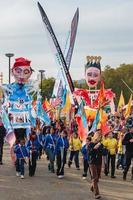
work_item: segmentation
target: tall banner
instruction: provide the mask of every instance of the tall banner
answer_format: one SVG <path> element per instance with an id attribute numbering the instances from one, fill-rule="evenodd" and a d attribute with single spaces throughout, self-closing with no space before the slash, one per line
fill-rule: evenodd
<path id="1" fill-rule="evenodd" d="M 66 43 L 67 48 L 66 48 L 64 53 L 66 62 L 68 69 L 70 68 L 70 65 L 72 57 L 74 47 L 76 36 L 78 24 L 79 18 L 79 10 L 77 7 L 77 9 L 72 20 L 71 25 L 71 29 L 69 37 L 67 40 L 67 45 Z M 65 81 L 63 75 L 63 73 L 60 68 L 55 82 L 55 83 L 53 91 L 53 96 L 58 97 L 56 98 L 62 97 L 58 95 L 62 94 L 63 88 L 63 81 Z"/>
<path id="2" fill-rule="evenodd" d="M 57 56 L 62 67 L 63 72 L 67 82 L 67 85 L 71 94 L 74 92 L 74 87 L 69 71 L 65 60 L 61 49 L 57 39 L 54 32 L 49 20 L 44 10 L 38 1 L 38 5 L 42 18 L 43 22 L 44 22 L 47 32 L 48 36 L 49 35 L 53 42 L 56 52 L 56 56 Z M 75 106 L 76 104 L 78 107 L 78 101 L 77 103 L 76 99 L 74 99 Z"/>
<path id="3" fill-rule="evenodd" d="M 77 9 L 74 16 L 72 22 L 71 23 L 71 27 L 70 42 L 69 47 L 66 57 L 66 63 L 68 67 L 68 69 L 69 69 L 71 61 L 73 51 L 76 37 L 77 30 L 79 18 L 79 10 L 77 7 Z"/>

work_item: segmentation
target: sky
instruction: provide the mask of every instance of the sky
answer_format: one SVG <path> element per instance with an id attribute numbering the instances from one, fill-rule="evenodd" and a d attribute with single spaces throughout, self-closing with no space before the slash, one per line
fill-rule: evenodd
<path id="1" fill-rule="evenodd" d="M 133 14 L 132 10 L 133 6 L 133 0 L 39 0 L 39 1 L 47 14 L 62 49 L 64 49 L 65 44 L 72 19 L 77 7 L 79 7 L 79 22 L 77 35 L 70 70 L 71 75 L 73 79 L 80 79 L 84 78 L 84 66 L 86 62 L 86 56 L 89 55 L 102 56 L 101 64 L 103 69 L 107 65 L 114 67 L 116 67 L 123 63 L 133 63 Z M 14 56 L 11 60 L 12 66 L 15 58 L 20 57 L 28 58 L 31 62 L 32 67 L 35 71 L 33 75 L 34 79 L 37 75 L 39 69 L 44 69 L 46 77 L 56 77 L 58 70 L 58 66 L 56 62 L 49 43 L 41 17 L 36 0 L 1 0 L 0 3 L 0 72 L 3 72 L 4 76 L 4 83 L 8 82 L 8 59 L 5 55 L 5 53 L 14 53 Z"/>

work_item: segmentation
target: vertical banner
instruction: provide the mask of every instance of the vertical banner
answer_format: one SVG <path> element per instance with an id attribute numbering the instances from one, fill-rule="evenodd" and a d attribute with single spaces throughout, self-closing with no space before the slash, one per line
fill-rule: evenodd
<path id="1" fill-rule="evenodd" d="M 71 29 L 69 39 L 67 39 L 67 43 L 69 44 L 65 45 L 68 47 L 65 49 L 65 51 L 64 55 L 66 55 L 65 58 L 67 67 L 68 67 L 69 70 L 70 66 L 70 65 L 72 57 L 74 47 L 76 36 L 78 24 L 79 18 L 79 10 L 77 7 L 77 9 L 72 20 L 71 25 Z M 63 89 L 63 83 L 61 82 L 65 81 L 63 75 L 63 73 L 60 68 L 58 74 L 58 75 L 56 79 L 53 91 L 53 96 L 56 96 L 57 98 L 61 97 L 59 95 Z"/>
<path id="2" fill-rule="evenodd" d="M 60 64 L 61 62 L 62 69 L 64 73 L 65 79 L 66 77 L 67 85 L 71 94 L 74 92 L 74 87 L 69 71 L 65 60 L 61 49 L 60 47 L 57 39 L 54 32 L 49 20 L 44 10 L 38 1 L 38 5 L 42 18 L 42 19 L 45 25 L 47 32 L 48 36 L 49 35 L 53 42 L 55 48 L 56 54 L 58 57 Z M 77 103 L 76 99 L 74 99 L 75 106 L 76 104 L 78 107 L 78 101 Z"/>

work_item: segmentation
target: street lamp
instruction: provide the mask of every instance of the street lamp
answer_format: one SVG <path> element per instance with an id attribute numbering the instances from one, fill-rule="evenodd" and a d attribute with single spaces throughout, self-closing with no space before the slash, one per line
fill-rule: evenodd
<path id="1" fill-rule="evenodd" d="M 10 74 L 11 62 L 11 57 L 15 56 L 14 55 L 13 53 L 6 53 L 5 56 L 9 58 L 9 85 L 11 81 L 10 80 Z"/>
<path id="2" fill-rule="evenodd" d="M 42 95 L 42 86 L 43 74 L 45 71 L 46 70 L 39 70 L 39 71 L 41 75 L 41 97 Z"/>

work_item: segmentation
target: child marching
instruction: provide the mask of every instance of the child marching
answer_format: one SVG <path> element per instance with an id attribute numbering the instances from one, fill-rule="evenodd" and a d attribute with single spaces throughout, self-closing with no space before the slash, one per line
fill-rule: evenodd
<path id="1" fill-rule="evenodd" d="M 16 176 L 20 176 L 22 180 L 23 179 L 24 179 L 25 168 L 24 165 L 27 164 L 26 159 L 28 156 L 29 158 L 29 155 L 25 145 L 25 141 L 26 140 L 22 139 L 14 146 L 14 152 L 16 155 L 16 159 L 17 157 L 16 162 Z"/>
<path id="2" fill-rule="evenodd" d="M 27 147 L 29 150 L 29 176 L 34 176 L 35 174 L 37 163 L 38 156 L 39 154 L 40 144 L 38 140 L 38 137 L 37 136 L 34 128 L 31 128 L 31 131 L 30 138 L 27 143 Z"/>
<path id="3" fill-rule="evenodd" d="M 56 144 L 55 153 L 57 161 L 57 174 L 58 178 L 63 178 L 64 176 L 64 167 L 66 163 L 66 159 L 68 147 L 69 147 L 69 143 L 66 136 L 66 132 L 64 130 L 61 132 Z"/>
<path id="4" fill-rule="evenodd" d="M 50 162 L 49 162 L 48 166 L 48 170 L 52 172 L 53 173 L 55 172 L 54 168 L 55 154 L 55 146 L 56 140 L 55 131 L 52 127 L 50 130 L 50 133 L 47 134 L 46 137 L 44 145 L 44 149 L 47 155 L 47 158 L 48 156 Z"/>
<path id="5" fill-rule="evenodd" d="M 91 137 L 89 135 L 86 139 L 86 144 L 82 147 L 81 151 L 83 156 L 83 175 L 82 176 L 84 180 L 86 179 L 89 166 L 89 151 L 88 147 L 91 141 Z"/>

